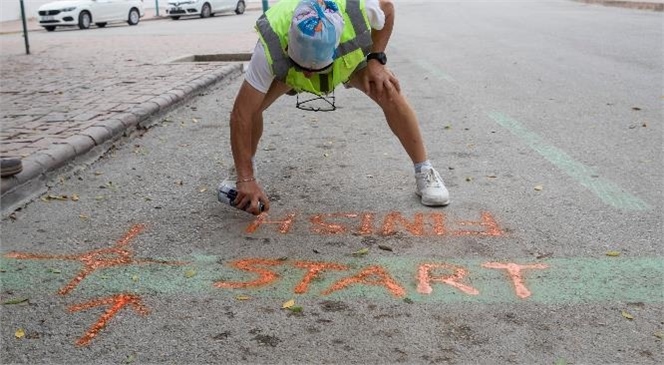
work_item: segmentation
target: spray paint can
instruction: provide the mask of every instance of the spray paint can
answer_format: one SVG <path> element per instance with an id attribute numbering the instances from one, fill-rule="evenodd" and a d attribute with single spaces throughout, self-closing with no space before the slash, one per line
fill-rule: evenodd
<path id="1" fill-rule="evenodd" d="M 236 198 L 238 193 L 234 186 L 227 184 L 222 183 L 218 188 L 218 199 L 220 202 L 228 204 L 235 207 L 234 203 L 233 203 Z M 264 204 L 261 202 L 259 202 L 259 208 L 260 212 L 264 212 Z"/>

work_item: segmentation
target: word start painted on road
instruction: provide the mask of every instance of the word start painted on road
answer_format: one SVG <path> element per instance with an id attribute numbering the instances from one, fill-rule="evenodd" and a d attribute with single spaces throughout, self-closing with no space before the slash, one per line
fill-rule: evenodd
<path id="1" fill-rule="evenodd" d="M 564 259 L 556 264 L 521 260 L 445 260 L 421 259 L 395 256 L 378 258 L 355 257 L 337 261 L 316 261 L 281 258 L 246 257 L 223 263 L 217 257 L 199 256 L 191 260 L 160 260 L 149 258 L 136 258 L 130 244 L 147 228 L 137 223 L 110 247 L 76 254 L 50 254 L 23 252 L 10 252 L 3 255 L 1 275 L 3 288 L 32 288 L 36 282 L 46 285 L 59 285 L 53 281 L 32 281 L 45 273 L 43 265 L 36 264 L 45 260 L 76 263 L 81 266 L 67 283 L 54 291 L 65 297 L 89 280 L 94 283 L 92 292 L 101 296 L 89 301 L 68 306 L 67 311 L 73 313 L 106 306 L 104 313 L 75 343 L 86 347 L 108 324 L 120 310 L 128 307 L 140 315 L 147 315 L 150 311 L 141 298 L 140 293 L 215 293 L 252 291 L 258 296 L 276 294 L 283 296 L 297 295 L 342 297 L 352 295 L 364 298 L 390 297 L 423 300 L 427 298 L 460 300 L 487 297 L 486 302 L 510 296 L 519 300 L 531 300 L 536 286 L 539 301 L 556 300 L 575 300 L 580 293 L 591 299 L 604 300 L 606 293 L 618 293 L 626 299 L 664 301 L 663 287 L 635 285 L 637 281 L 653 281 L 664 276 L 663 260 L 656 258 L 614 262 Z M 347 213 L 315 214 L 308 217 L 310 231 L 316 234 L 331 235 L 349 233 L 363 235 L 389 235 L 405 232 L 417 237 L 460 236 L 500 237 L 505 233 L 490 213 L 481 212 L 477 221 L 450 220 L 442 213 L 414 213 L 409 216 L 396 212 L 389 212 L 380 219 L 376 213 Z M 250 235 L 260 229 L 276 228 L 277 234 L 288 234 L 296 221 L 296 214 L 288 214 L 278 219 L 260 215 L 243 230 Z M 127 271 L 138 270 L 148 264 L 151 269 L 141 271 L 141 276 L 153 278 L 141 281 L 142 289 L 133 285 L 136 281 L 123 281 Z M 187 267 L 196 267 L 196 275 L 181 275 Z M 567 277 L 576 277 L 581 273 L 580 284 L 560 279 Z M 13 271 L 3 267 L 20 260 Z M 107 273 L 112 279 L 101 279 L 100 271 Z M 607 282 L 614 286 L 613 291 L 606 291 Z M 587 289 L 579 291 L 579 285 Z"/>

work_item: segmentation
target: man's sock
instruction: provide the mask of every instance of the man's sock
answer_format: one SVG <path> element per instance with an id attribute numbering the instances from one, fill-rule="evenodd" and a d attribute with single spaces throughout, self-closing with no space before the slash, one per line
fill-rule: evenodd
<path id="1" fill-rule="evenodd" d="M 429 160 L 425 160 L 425 161 L 419 163 L 415 163 L 414 165 L 415 173 L 421 173 L 422 168 L 426 167 L 429 168 L 433 168 L 433 166 Z"/>

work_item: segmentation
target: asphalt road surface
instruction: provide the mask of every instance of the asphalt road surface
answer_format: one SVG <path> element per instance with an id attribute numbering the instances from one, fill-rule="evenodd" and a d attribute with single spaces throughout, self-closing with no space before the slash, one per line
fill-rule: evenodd
<path id="1" fill-rule="evenodd" d="M 388 52 L 389 62 L 418 113 L 430 156 L 450 188 L 452 203 L 442 210 L 422 207 L 415 196 L 411 163 L 386 125 L 378 108 L 356 90 L 336 90 L 336 112 L 305 112 L 295 108 L 295 97 L 283 97 L 265 115 L 265 129 L 257 160 L 258 176 L 273 203 L 269 215 L 257 218 L 216 202 L 215 187 L 232 165 L 229 142 L 228 115 L 241 78 L 217 86 L 116 145 L 101 159 L 53 182 L 50 192 L 2 222 L 2 356 L 2 363 L 84 364 L 97 363 L 262 363 L 639 364 L 662 363 L 664 276 L 662 244 L 662 13 L 584 5 L 566 1 L 517 2 L 410 2 L 398 5 L 398 23 Z"/>

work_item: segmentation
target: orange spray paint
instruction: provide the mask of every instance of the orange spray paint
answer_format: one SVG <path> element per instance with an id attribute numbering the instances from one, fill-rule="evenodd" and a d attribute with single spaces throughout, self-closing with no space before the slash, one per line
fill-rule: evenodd
<path id="1" fill-rule="evenodd" d="M 322 271 L 327 270 L 336 270 L 340 271 L 348 269 L 347 266 L 339 264 L 331 263 L 317 262 L 298 261 L 293 266 L 304 269 L 307 269 L 307 271 L 301 282 L 297 285 L 295 289 L 295 293 L 300 294 L 306 293 L 308 291 L 308 287 L 311 281 L 317 277 Z"/>
<path id="2" fill-rule="evenodd" d="M 260 227 L 265 224 L 271 224 L 278 225 L 278 231 L 283 234 L 288 233 L 293 223 L 294 219 L 296 215 L 293 213 L 287 214 L 283 220 L 277 220 L 273 221 L 268 219 L 267 213 L 261 213 L 245 230 L 245 232 L 250 234 L 255 232 Z"/>
<path id="3" fill-rule="evenodd" d="M 341 290 L 350 285 L 356 284 L 380 286 L 384 286 L 393 296 L 401 297 L 405 296 L 405 289 L 394 280 L 384 268 L 377 266 L 371 266 L 366 268 L 357 274 L 340 280 L 323 292 L 325 296 L 335 291 Z M 375 277 L 372 279 L 369 277 Z"/>
<path id="4" fill-rule="evenodd" d="M 430 294 L 433 290 L 430 284 L 432 282 L 438 282 L 446 284 L 456 288 L 465 293 L 471 295 L 478 295 L 480 291 L 470 286 L 460 282 L 468 273 L 466 269 L 458 266 L 446 264 L 423 264 L 419 266 L 418 273 L 418 282 L 417 291 L 422 294 Z M 431 272 L 436 269 L 454 270 L 454 274 L 437 277 L 432 277 Z"/>
<path id="5" fill-rule="evenodd" d="M 538 264 L 521 265 L 512 263 L 488 262 L 481 265 L 483 266 L 481 267 L 493 269 L 502 269 L 506 270 L 512 281 L 515 287 L 516 294 L 518 297 L 523 299 L 528 297 L 532 294 L 525 285 L 525 281 L 523 277 L 522 271 L 528 269 L 547 269 L 549 266 L 545 264 L 538 263 Z"/>
<path id="6" fill-rule="evenodd" d="M 69 307 L 69 312 L 75 312 L 88 309 L 99 306 L 106 305 L 110 306 L 94 325 L 76 342 L 77 345 L 82 346 L 88 345 L 117 313 L 124 307 L 129 305 L 138 313 L 142 315 L 147 315 L 149 312 L 146 307 L 142 304 L 139 296 L 128 294 L 119 294 L 114 296 L 102 299 L 93 300 L 79 305 L 73 305 Z"/>
<path id="7" fill-rule="evenodd" d="M 242 288 L 254 288 L 264 286 L 272 283 L 279 278 L 278 274 L 270 270 L 260 267 L 261 266 L 278 266 L 283 264 L 283 261 L 278 260 L 260 259 L 246 259 L 235 261 L 229 265 L 240 270 L 258 274 L 259 276 L 256 280 L 248 282 L 230 282 L 218 281 L 214 283 L 214 286 L 220 288 L 229 288 L 233 289 Z"/>

